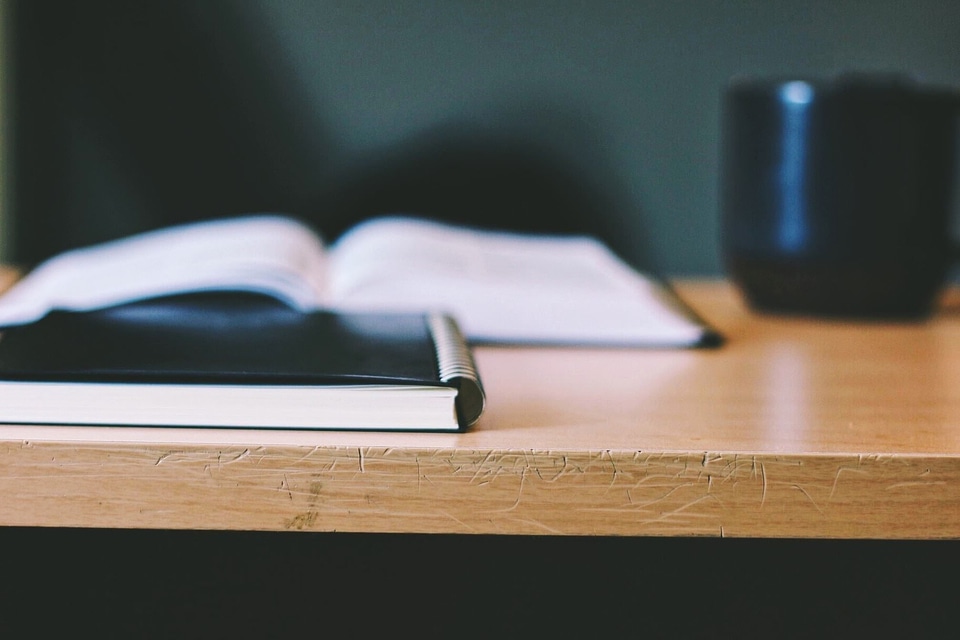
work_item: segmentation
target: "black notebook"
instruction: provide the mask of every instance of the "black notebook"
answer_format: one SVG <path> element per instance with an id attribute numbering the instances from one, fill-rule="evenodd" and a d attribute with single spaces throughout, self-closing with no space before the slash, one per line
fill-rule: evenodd
<path id="1" fill-rule="evenodd" d="M 240 294 L 194 294 L 143 301 L 90 312 L 53 312 L 34 323 L 6 329 L 0 337 L 0 423 L 16 423 L 444 431 L 463 431 L 477 420 L 484 406 L 484 394 L 476 366 L 456 321 L 445 314 L 300 312 L 266 297 Z"/>

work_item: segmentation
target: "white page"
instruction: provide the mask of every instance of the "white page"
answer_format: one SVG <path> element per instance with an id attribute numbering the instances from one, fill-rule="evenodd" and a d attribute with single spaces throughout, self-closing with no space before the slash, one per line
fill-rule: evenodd
<path id="1" fill-rule="evenodd" d="M 269 294 L 303 311 L 325 308 L 379 311 L 445 311 L 451 313 L 471 341 L 509 343 L 619 344 L 678 346 L 694 345 L 704 336 L 705 328 L 686 313 L 664 286 L 625 265 L 603 244 L 591 238 L 515 234 L 476 230 L 406 217 L 372 219 L 351 229 L 327 253 L 321 237 L 303 223 L 282 215 L 259 215 L 201 222 L 168 228 L 61 254 L 40 265 L 0 298 L 0 327 L 31 322 L 53 309 L 88 310 L 166 294 L 207 290 L 241 290 Z"/>
<path id="2" fill-rule="evenodd" d="M 661 284 L 631 269 L 601 243 L 589 237 L 532 236 L 458 228 L 422 220 L 396 217 L 376 220 L 355 227 L 330 248 L 330 300 L 333 305 L 344 309 L 443 310 L 453 314 L 470 340 L 500 342 L 536 342 L 687 345 L 700 341 L 705 329 L 676 305 Z"/>
<path id="3" fill-rule="evenodd" d="M 174 293 L 210 290 L 239 290 L 267 293 L 303 310 L 319 307 L 324 295 L 325 249 L 320 238 L 304 225 L 290 218 L 272 215 L 258 215 L 181 225 L 62 253 L 43 263 L 29 273 L 0 298 L 0 327 L 35 321 L 53 309 L 88 310 L 130 301 Z"/>

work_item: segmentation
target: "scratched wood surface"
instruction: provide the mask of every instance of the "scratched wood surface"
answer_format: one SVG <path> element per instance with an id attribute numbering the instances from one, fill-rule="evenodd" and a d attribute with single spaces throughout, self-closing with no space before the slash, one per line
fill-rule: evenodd
<path id="1" fill-rule="evenodd" d="M 722 281 L 676 282 L 680 294 L 729 338 L 721 349 L 692 351 L 480 348 L 475 355 L 488 392 L 488 410 L 474 430 L 465 434 L 426 434 L 0 426 L 0 524 L 91 527 L 601 535 L 671 535 L 862 538 L 957 538 L 960 534 L 960 297 L 951 290 L 933 320 L 916 324 L 827 322 L 756 315 L 744 307 L 734 289 Z"/>

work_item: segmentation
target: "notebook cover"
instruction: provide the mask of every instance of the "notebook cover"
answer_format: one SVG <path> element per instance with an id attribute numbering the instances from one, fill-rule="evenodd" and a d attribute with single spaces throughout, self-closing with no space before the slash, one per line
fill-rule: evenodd
<path id="1" fill-rule="evenodd" d="M 0 337 L 0 379 L 42 381 L 255 384 L 445 384 L 439 378 L 436 352 L 427 315 L 413 314 L 299 312 L 264 296 L 211 293 L 184 295 L 133 303 L 93 312 L 54 312 L 33 324 L 6 329 Z"/>

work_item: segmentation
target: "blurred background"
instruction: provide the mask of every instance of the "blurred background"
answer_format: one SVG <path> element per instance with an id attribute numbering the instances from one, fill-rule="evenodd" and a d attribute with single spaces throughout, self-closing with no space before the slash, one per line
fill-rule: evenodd
<path id="1" fill-rule="evenodd" d="M 348 224 L 377 213 L 413 213 L 490 227 L 597 234 L 633 265 L 671 276 L 719 274 L 717 189 L 720 93 L 735 74 L 828 75 L 853 69 L 907 72 L 926 82 L 960 86 L 960 3 L 949 0 L 572 1 L 488 0 L 326 2 L 302 0 L 206 0 L 122 1 L 2 0 L 2 15 L 2 261 L 29 264 L 61 250 L 177 222 L 256 211 L 282 211 L 301 215 L 332 241 Z"/>
<path id="2" fill-rule="evenodd" d="M 486 0 L 409 0 L 338 2 L 298 0 L 0 0 L 0 260 L 27 265 L 62 250 L 178 222 L 255 211 L 284 211 L 302 216 L 331 240 L 351 223 L 380 212 L 406 212 L 497 228 L 594 233 L 635 266 L 671 276 L 720 274 L 717 197 L 720 92 L 735 74 L 828 75 L 847 70 L 907 71 L 923 81 L 960 87 L 960 3 L 953 0 Z M 848 631 L 936 628 L 952 623 L 955 590 L 941 588 L 955 574 L 955 546 L 823 541 L 552 538 L 548 537 L 300 535 L 210 532 L 83 531 L 3 528 L 0 543 L 9 552 L 0 586 L 0 609 L 6 621 L 37 608 L 30 627 L 80 619 L 108 628 L 124 612 L 140 638 L 146 626 L 168 638 L 205 621 L 211 637 L 226 637 L 225 628 L 277 636 L 278 623 L 314 624 L 351 608 L 374 607 L 349 618 L 352 625 L 405 623 L 417 629 L 517 631 L 517 626 L 570 631 L 571 620 L 590 630 L 679 629 L 688 637 L 715 637 L 719 628 L 755 628 L 777 637 L 808 637 L 828 628 Z M 423 563 L 441 557 L 441 572 L 424 571 Z M 682 617 L 666 615 L 684 602 L 693 603 Z M 601 604 L 583 617 L 584 601 Z"/>

